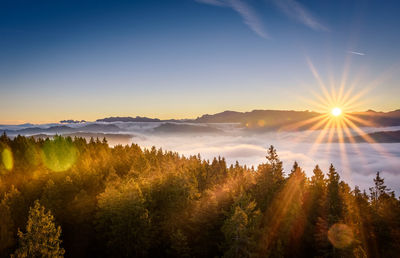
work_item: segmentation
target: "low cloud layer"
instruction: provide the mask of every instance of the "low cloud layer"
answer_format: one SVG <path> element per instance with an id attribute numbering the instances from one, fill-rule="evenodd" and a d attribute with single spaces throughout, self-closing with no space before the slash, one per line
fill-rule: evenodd
<path id="1" fill-rule="evenodd" d="M 368 189 L 373 183 L 372 179 L 377 171 L 381 172 L 388 186 L 400 194 L 400 143 L 371 144 L 367 143 L 326 143 L 314 144 L 321 131 L 289 132 L 282 131 L 266 133 L 251 133 L 234 124 L 199 124 L 179 123 L 179 125 L 190 125 L 190 127 L 184 126 L 184 130 L 173 132 L 169 131 L 158 133 L 156 129 L 166 123 L 162 122 L 142 123 L 132 122 L 126 123 L 120 122 L 112 123 L 96 123 L 74 124 L 68 125 L 74 128 L 74 134 L 85 129 L 85 133 L 96 135 L 103 133 L 114 136 L 110 140 L 110 144 L 126 144 L 131 142 L 138 143 L 141 147 L 150 148 L 154 146 L 166 150 L 175 151 L 186 156 L 200 154 L 205 159 L 212 159 L 219 156 L 225 157 L 228 164 L 233 164 L 237 161 L 248 166 L 255 166 L 266 161 L 267 148 L 271 145 L 275 146 L 281 159 L 284 163 L 285 172 L 289 172 L 295 160 L 297 161 L 310 177 L 313 169 L 318 163 L 325 173 L 331 163 L 336 167 L 342 178 L 352 186 L 358 185 L 362 189 Z M 51 125 L 44 125 L 25 135 L 40 134 L 53 134 L 61 132 L 49 129 Z M 362 128 L 367 133 L 376 131 L 395 130 L 400 130 L 400 127 L 372 128 Z M 197 126 L 203 127 L 210 126 L 218 130 L 218 133 L 206 131 L 192 130 Z M 21 128 L 21 126 L 0 126 L 2 130 Z M 33 129 L 33 125 L 23 125 L 22 128 Z M 106 129 L 112 129 L 112 132 L 107 132 Z M 22 134 L 29 131 L 18 131 Z M 132 138 L 125 137 L 132 134 Z"/>
<path id="2" fill-rule="evenodd" d="M 225 157 L 228 163 L 232 164 L 236 162 L 250 166 L 256 166 L 261 163 L 266 161 L 265 157 L 267 149 L 271 144 L 277 148 L 278 154 L 283 162 L 285 171 L 289 172 L 295 160 L 297 161 L 310 177 L 316 164 L 319 164 L 322 169 L 326 173 L 330 164 L 334 164 L 342 178 L 352 186 L 358 185 L 362 189 L 367 189 L 373 185 L 372 180 L 377 171 L 381 171 L 382 176 L 386 178 L 387 185 L 398 193 L 400 193 L 400 144 L 396 143 L 375 145 L 366 143 L 354 144 L 340 144 L 336 143 L 328 144 L 319 144 L 312 153 L 313 142 L 297 142 L 298 135 L 294 134 L 276 133 L 247 136 L 242 135 L 228 136 L 199 136 L 195 137 L 175 136 L 150 136 L 150 135 L 134 138 L 133 141 L 144 147 L 156 146 L 168 150 L 173 150 L 185 155 L 195 155 L 200 153 L 203 158 L 208 159 L 218 156 Z"/>

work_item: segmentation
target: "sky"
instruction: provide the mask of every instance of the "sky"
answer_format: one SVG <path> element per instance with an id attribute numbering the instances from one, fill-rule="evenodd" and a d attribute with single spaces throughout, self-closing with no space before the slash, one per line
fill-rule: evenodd
<path id="1" fill-rule="evenodd" d="M 36 123 L 55 122 L 65 119 L 93 120 L 109 116 L 143 116 L 164 118 L 193 118 L 226 110 L 247 111 L 258 109 L 319 110 L 306 99 L 312 99 L 312 92 L 320 92 L 320 85 L 310 68 L 312 63 L 326 87 L 338 90 L 341 84 L 347 89 L 354 85 L 353 94 L 366 90 L 356 111 L 371 109 L 385 111 L 399 109 L 400 83 L 400 36 L 399 1 L 349 0 L 310 0 L 143 0 L 139 1 L 67 0 L 0 0 L 0 124 Z"/>

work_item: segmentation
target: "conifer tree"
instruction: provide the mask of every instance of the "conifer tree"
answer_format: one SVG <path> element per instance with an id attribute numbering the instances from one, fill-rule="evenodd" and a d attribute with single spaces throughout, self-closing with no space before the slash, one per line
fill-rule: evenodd
<path id="1" fill-rule="evenodd" d="M 11 247 L 14 243 L 15 242 L 14 235 L 14 222 L 13 222 L 9 206 L 7 204 L 3 199 L 0 203 L 0 257 L 2 257 L 6 255 L 7 249 Z"/>
<path id="2" fill-rule="evenodd" d="M 138 184 L 133 179 L 118 185 L 109 185 L 104 192 L 98 196 L 98 209 L 96 215 L 96 222 L 97 228 L 106 242 L 110 255 L 114 257 L 120 257 L 122 256 L 129 257 L 133 256 L 140 257 L 146 256 L 148 249 L 149 242 L 148 241 L 150 225 L 150 220 L 148 211 L 144 205 L 144 198 L 141 190 Z"/>
<path id="3" fill-rule="evenodd" d="M 4 130 L 0 137 L 0 142 L 3 143 L 8 143 L 10 140 L 7 135 L 5 131 Z"/>
<path id="4" fill-rule="evenodd" d="M 313 170 L 313 174 L 310 181 L 310 208 L 312 223 L 313 223 L 317 222 L 315 220 L 317 217 L 322 215 L 323 209 L 323 205 L 325 200 L 326 194 L 326 181 L 324 175 L 324 174 L 318 165 L 317 164 Z"/>
<path id="5" fill-rule="evenodd" d="M 339 190 L 339 181 L 340 177 L 333 165 L 331 163 L 329 170 L 328 177 L 327 194 L 328 222 L 329 226 L 341 220 L 343 207 L 342 200 Z"/>
<path id="6" fill-rule="evenodd" d="M 190 257 L 190 247 L 189 249 L 188 244 L 187 237 L 182 233 L 183 232 L 179 229 L 174 232 L 171 235 L 170 239 L 172 252 L 171 255 L 175 256 L 176 257 Z"/>
<path id="7" fill-rule="evenodd" d="M 266 158 L 268 162 L 263 164 L 260 164 L 257 169 L 256 185 L 253 191 L 253 195 L 259 208 L 260 208 L 261 212 L 264 212 L 274 199 L 274 194 L 278 193 L 284 182 L 284 175 L 283 171 L 282 164 L 276 152 L 276 149 L 271 145 L 268 150 Z"/>
<path id="8" fill-rule="evenodd" d="M 279 158 L 273 145 L 271 145 L 268 150 L 266 158 L 267 158 L 269 164 L 271 165 L 273 173 L 275 176 L 276 177 L 283 180 L 284 172 L 283 174 L 282 162 Z"/>
<path id="9" fill-rule="evenodd" d="M 238 201 L 233 204 L 231 210 L 230 215 L 225 221 L 222 230 L 225 236 L 227 249 L 224 254 L 224 257 L 251 257 L 254 251 L 255 244 L 255 231 L 259 222 L 260 216 L 259 210 L 256 210 L 256 203 L 250 200 L 250 197 L 247 195 L 243 195 Z"/>
<path id="10" fill-rule="evenodd" d="M 289 175 L 295 172 L 297 169 L 298 168 L 299 168 L 298 162 L 296 161 L 295 160 L 291 171 L 292 172 L 288 175 L 291 176 Z"/>
<path id="11" fill-rule="evenodd" d="M 313 170 L 313 176 L 311 178 L 311 185 L 320 188 L 322 188 L 325 184 L 324 174 L 323 173 L 319 166 L 320 165 L 316 165 L 314 169 Z"/>
<path id="12" fill-rule="evenodd" d="M 20 191 L 13 185 L 11 185 L 11 187 L 8 192 L 5 193 L 2 201 L 3 205 L 7 206 L 11 215 L 14 227 L 16 232 L 16 229 L 24 226 L 26 221 L 26 218 L 28 214 L 28 207 L 26 207 L 25 201 Z"/>
<path id="13" fill-rule="evenodd" d="M 8 148 L 13 155 L 14 165 L 12 171 L 0 172 L 0 257 L 9 257 L 15 250 L 14 257 L 61 257 L 65 251 L 60 247 L 60 229 L 54 225 L 54 215 L 63 227 L 63 245 L 70 257 L 244 257 L 248 256 L 269 257 L 398 257 L 400 250 L 400 201 L 385 184 L 382 174 L 377 173 L 369 193 L 356 187 L 352 192 L 349 185 L 342 181 L 332 164 L 326 176 L 317 165 L 310 179 L 306 177 L 296 161 L 288 177 L 284 177 L 281 162 L 274 147 L 270 147 L 266 156 L 267 160 L 255 170 L 236 163 L 228 167 L 223 157 L 203 161 L 200 156 L 183 157 L 178 154 L 154 148 L 142 150 L 138 145 L 109 147 L 104 141 L 94 139 L 89 143 L 83 138 L 58 138 L 76 149 L 77 158 L 70 168 L 56 173 L 44 163 L 40 153 L 49 141 L 21 136 L 10 139 L 5 134 L 0 137 L 0 148 Z M 30 212 L 29 207 L 37 198 L 41 202 L 33 204 Z"/>
<path id="14" fill-rule="evenodd" d="M 370 196 L 371 202 L 373 206 L 375 209 L 377 208 L 379 204 L 379 199 L 380 201 L 381 197 L 386 196 L 390 191 L 390 189 L 388 189 L 384 182 L 384 179 L 380 177 L 380 172 L 377 172 L 376 175 L 377 176 L 373 179 L 374 183 L 374 187 L 371 187 L 370 190 Z"/>
<path id="15" fill-rule="evenodd" d="M 35 200 L 34 207 L 30 207 L 29 215 L 26 227 L 26 234 L 18 230 L 18 238 L 19 246 L 12 257 L 64 257 L 65 250 L 61 246 L 61 242 L 60 238 L 61 234 L 61 226 L 55 227 L 54 218 L 50 211 L 45 212 L 45 207 L 40 205 L 39 201 Z"/>
<path id="16" fill-rule="evenodd" d="M 326 241 L 323 234 L 327 233 L 324 223 L 327 222 L 323 220 L 324 212 L 324 208 L 326 193 L 326 182 L 324 178 L 324 174 L 317 164 L 313 170 L 313 174 L 311 178 L 307 201 L 307 218 L 308 222 L 306 228 L 304 236 L 305 249 L 310 256 L 318 255 L 317 249 L 323 249 L 326 244 Z"/>

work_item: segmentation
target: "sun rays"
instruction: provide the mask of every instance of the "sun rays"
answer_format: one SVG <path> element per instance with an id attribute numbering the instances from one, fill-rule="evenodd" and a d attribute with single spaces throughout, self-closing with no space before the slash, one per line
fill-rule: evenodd
<path id="1" fill-rule="evenodd" d="M 375 143 L 375 141 L 365 133 L 360 127 L 365 126 L 374 126 L 371 122 L 363 118 L 353 111 L 360 106 L 361 98 L 370 90 L 369 86 L 356 93 L 354 89 L 359 79 L 347 86 L 346 82 L 348 79 L 348 72 L 345 68 L 338 90 L 332 82 L 330 91 L 321 77 L 316 68 L 313 64 L 310 59 L 306 59 L 309 67 L 316 81 L 320 88 L 320 94 L 312 90 L 313 99 L 304 100 L 315 109 L 320 111 L 318 115 L 310 119 L 296 123 L 291 125 L 291 129 L 305 129 L 315 131 L 320 130 L 319 134 L 315 138 L 315 144 L 326 143 L 337 143 L 354 142 L 354 135 L 360 135 L 365 140 L 370 143 Z"/>
<path id="2" fill-rule="evenodd" d="M 331 78 L 328 84 L 324 82 L 323 78 L 309 58 L 307 60 L 308 66 L 318 86 L 319 90 L 311 89 L 311 99 L 303 99 L 307 105 L 311 106 L 311 110 L 317 110 L 314 116 L 308 119 L 296 122 L 281 129 L 292 131 L 303 131 L 300 135 L 293 140 L 297 143 L 304 142 L 310 142 L 310 146 L 306 153 L 310 157 L 321 151 L 327 152 L 330 155 L 338 155 L 345 169 L 349 163 L 348 154 L 352 152 L 356 153 L 367 164 L 368 159 L 359 147 L 359 143 L 363 142 L 368 144 L 381 155 L 385 157 L 391 156 L 382 145 L 376 142 L 366 131 L 366 127 L 376 127 L 374 116 L 375 114 L 371 112 L 357 112 L 370 100 L 366 96 L 373 88 L 382 83 L 390 74 L 385 73 L 369 83 L 361 85 L 362 74 L 356 74 L 353 79 L 349 78 L 349 63 L 347 63 L 338 84 Z M 348 176 L 348 180 L 351 180 L 351 171 L 342 171 L 344 176 Z"/>
<path id="3" fill-rule="evenodd" d="M 347 65 L 339 85 L 330 82 L 329 89 L 315 67 L 310 60 L 307 60 L 310 69 L 320 89 L 319 93 L 313 90 L 311 95 L 313 99 L 305 100 L 312 108 L 312 110 L 318 110 L 314 117 L 296 122 L 282 129 L 286 130 L 301 131 L 300 136 L 294 140 L 299 143 L 302 142 L 311 142 L 309 149 L 305 151 L 307 156 L 313 157 L 316 152 L 326 152 L 328 160 L 331 160 L 330 154 L 339 157 L 342 167 L 339 167 L 342 176 L 346 181 L 351 182 L 355 178 L 350 165 L 355 163 L 351 159 L 350 153 L 356 153 L 365 167 L 370 164 L 368 153 L 363 153 L 360 143 L 369 145 L 383 157 L 388 158 L 392 156 L 383 146 L 367 133 L 366 127 L 376 127 L 374 116 L 374 112 L 355 112 L 367 103 L 366 94 L 382 80 L 376 80 L 360 89 L 360 75 L 352 82 L 348 83 L 349 69 Z M 268 246 L 276 237 L 274 233 L 281 223 L 281 219 L 284 218 L 288 211 L 286 206 L 293 202 L 293 197 L 288 193 L 295 193 L 299 183 L 290 186 L 290 182 L 288 182 L 289 189 L 283 189 L 281 194 L 287 194 L 278 197 L 279 203 L 274 209 L 275 216 L 271 223 L 271 231 L 266 233 L 264 244 Z M 327 237 L 331 243 L 337 248 L 343 248 L 349 245 L 354 238 L 353 232 L 354 226 L 349 222 L 333 224 L 327 232 Z M 349 204 L 356 214 L 360 214 L 359 208 L 353 205 Z M 365 243 L 364 237 L 361 241 Z M 389 162 L 395 158 L 390 158 Z"/>

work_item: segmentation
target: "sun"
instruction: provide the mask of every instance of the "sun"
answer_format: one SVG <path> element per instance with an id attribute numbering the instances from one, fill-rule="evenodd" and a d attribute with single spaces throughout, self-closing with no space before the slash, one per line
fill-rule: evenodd
<path id="1" fill-rule="evenodd" d="M 331 110 L 331 114 L 336 117 L 340 116 L 342 113 L 342 109 L 338 107 L 336 107 Z"/>
<path id="2" fill-rule="evenodd" d="M 365 132 L 363 127 L 376 127 L 377 125 L 365 118 L 365 112 L 359 112 L 355 111 L 368 102 L 364 95 L 381 82 L 381 79 L 370 84 L 363 85 L 360 91 L 355 90 L 362 85 L 358 85 L 359 79 L 355 78 L 352 82 L 347 83 L 348 72 L 344 71 L 340 84 L 336 84 L 333 78 L 330 79 L 330 90 L 328 90 L 327 84 L 322 80 L 315 67 L 308 58 L 307 59 L 310 69 L 316 80 L 320 88 L 321 92 L 310 91 L 315 99 L 304 99 L 307 104 L 313 106 L 314 111 L 310 118 L 306 119 L 301 119 L 283 129 L 295 131 L 295 130 L 302 131 L 293 141 L 311 143 L 309 150 L 304 154 L 311 158 L 318 151 L 324 148 L 324 151 L 330 155 L 339 155 L 341 163 L 350 169 L 349 160 L 347 155 L 349 151 L 357 153 L 363 160 L 368 165 L 368 160 L 361 148 L 360 142 L 368 142 L 372 148 L 384 156 L 391 155 L 375 139 Z"/>

